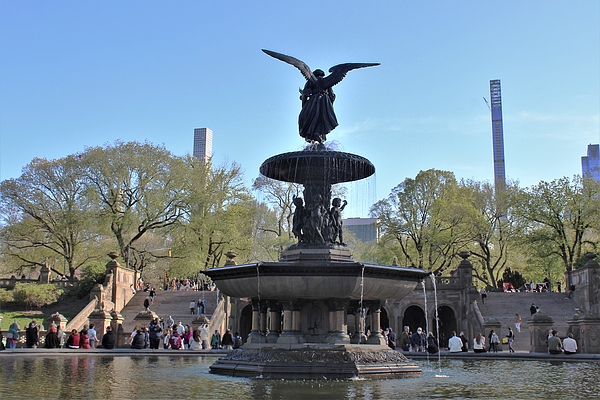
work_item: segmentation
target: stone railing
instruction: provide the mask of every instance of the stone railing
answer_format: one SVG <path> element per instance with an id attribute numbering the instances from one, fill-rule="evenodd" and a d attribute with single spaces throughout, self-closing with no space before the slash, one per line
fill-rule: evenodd
<path id="1" fill-rule="evenodd" d="M 473 301 L 471 304 L 472 314 L 471 321 L 473 328 L 474 332 L 472 333 L 474 334 L 478 332 L 484 333 L 484 325 L 485 321 L 483 316 L 478 306 L 478 305 L 477 301 Z"/>
<path id="2" fill-rule="evenodd" d="M 40 279 L 21 278 L 17 279 L 17 278 L 13 276 L 10 278 L 4 278 L 0 279 L 0 288 L 11 290 L 15 288 L 16 283 L 29 283 L 36 284 L 40 283 Z M 72 291 L 77 290 L 79 285 L 79 281 L 71 282 L 67 280 L 53 280 L 49 282 L 66 290 Z"/>
<path id="3" fill-rule="evenodd" d="M 436 278 L 436 286 L 448 286 L 457 287 L 457 289 L 460 285 L 460 281 L 459 277 L 439 276 L 437 277 Z"/>
<path id="4" fill-rule="evenodd" d="M 86 306 L 69 322 L 65 328 L 64 332 L 70 332 L 74 329 L 80 331 L 84 325 L 86 325 L 88 321 L 89 315 L 93 312 L 97 305 L 99 299 L 95 298 L 89 302 L 87 306 Z"/>

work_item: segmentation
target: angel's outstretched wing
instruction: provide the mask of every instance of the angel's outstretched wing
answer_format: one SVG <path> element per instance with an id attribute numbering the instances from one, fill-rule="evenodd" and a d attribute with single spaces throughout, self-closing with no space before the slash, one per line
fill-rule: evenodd
<path id="1" fill-rule="evenodd" d="M 345 63 L 334 66 L 329 69 L 330 75 L 324 78 L 323 79 L 323 87 L 329 88 L 341 82 L 348 72 L 352 70 L 362 68 L 376 66 L 380 65 L 380 63 Z"/>
<path id="2" fill-rule="evenodd" d="M 268 50 L 262 49 L 263 52 L 275 58 L 292 65 L 299 69 L 302 74 L 306 80 L 310 80 L 312 75 L 311 69 L 302 61 L 291 56 L 286 55 Z"/>

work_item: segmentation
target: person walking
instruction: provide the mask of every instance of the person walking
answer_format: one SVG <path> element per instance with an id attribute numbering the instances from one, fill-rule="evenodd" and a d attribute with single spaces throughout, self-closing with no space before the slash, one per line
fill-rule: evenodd
<path id="1" fill-rule="evenodd" d="M 512 346 L 512 344 L 514 340 L 514 332 L 513 332 L 511 327 L 508 327 L 508 334 L 505 336 L 508 338 L 508 342 L 509 352 L 511 353 L 515 353 L 515 351 Z"/>
<path id="2" fill-rule="evenodd" d="M 485 300 L 487 296 L 487 292 L 486 292 L 485 288 L 483 288 L 480 290 L 480 294 L 483 306 L 485 304 Z"/>
<path id="3" fill-rule="evenodd" d="M 521 330 L 521 325 L 522 319 L 518 313 L 516 313 L 515 316 L 515 327 L 518 333 L 519 332 L 520 334 Z"/>

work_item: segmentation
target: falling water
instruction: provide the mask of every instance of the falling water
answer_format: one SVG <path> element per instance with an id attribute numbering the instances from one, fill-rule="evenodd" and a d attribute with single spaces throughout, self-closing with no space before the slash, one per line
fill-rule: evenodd
<path id="1" fill-rule="evenodd" d="M 262 333 L 261 330 L 261 310 L 260 303 L 261 305 L 260 284 L 260 277 L 259 264 L 258 262 L 256 266 L 257 274 L 257 288 L 258 308 L 259 313 L 258 326 L 258 334 L 259 340 L 258 338 L 259 346 L 259 350 L 262 343 L 261 337 L 260 337 Z"/>
<path id="2" fill-rule="evenodd" d="M 364 274 L 365 266 L 363 263 L 361 273 L 361 283 L 360 304 L 360 333 L 358 333 L 362 336 L 359 338 L 359 343 L 360 345 L 363 341 L 363 335 L 366 335 L 365 328 L 365 316 L 363 304 L 364 292 Z"/>
<path id="3" fill-rule="evenodd" d="M 441 375 L 442 370 L 441 365 L 441 354 L 439 338 L 440 337 L 439 326 L 438 306 L 437 297 L 437 290 L 435 277 L 433 273 L 430 276 L 432 283 L 434 295 L 435 315 L 436 331 L 437 335 L 436 336 L 438 351 L 438 367 L 440 374 L 435 377 L 441 378 L 448 377 L 445 375 Z"/>
<path id="4" fill-rule="evenodd" d="M 425 324 L 425 334 L 428 335 L 429 329 L 428 309 L 427 302 L 426 287 L 425 280 L 421 280 L 421 284 L 423 289 L 424 301 Z M 429 354 L 427 351 L 427 360 L 429 363 Z"/>

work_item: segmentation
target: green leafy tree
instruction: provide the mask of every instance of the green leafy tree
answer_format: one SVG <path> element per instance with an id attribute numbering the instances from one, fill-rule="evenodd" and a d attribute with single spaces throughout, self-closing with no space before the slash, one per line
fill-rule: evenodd
<path id="1" fill-rule="evenodd" d="M 135 256 L 136 252 L 142 252 L 135 246 L 146 234 L 171 227 L 182 221 L 185 217 L 184 186 L 185 165 L 182 159 L 174 156 L 162 146 L 136 142 L 117 142 L 113 145 L 89 148 L 81 156 L 91 196 L 98 202 L 100 209 L 100 222 L 109 228 L 116 241 L 127 266 L 141 272 L 145 266 Z"/>
<path id="2" fill-rule="evenodd" d="M 489 183 L 467 180 L 461 182 L 460 186 L 465 192 L 467 201 L 469 205 L 468 222 L 465 227 L 470 239 L 469 244 L 475 269 L 475 277 L 489 287 L 497 287 L 505 269 L 509 264 L 511 250 L 515 249 L 520 231 L 520 226 L 517 216 L 512 212 L 511 201 L 518 192 L 518 187 L 513 183 L 508 183 L 499 190 Z"/>
<path id="3" fill-rule="evenodd" d="M 185 175 L 185 191 L 182 195 L 185 206 L 185 220 L 168 232 L 173 241 L 172 276 L 188 277 L 206 269 L 223 265 L 225 261 L 224 254 L 230 250 L 238 254 L 238 260 L 248 260 L 252 245 L 252 230 L 255 205 L 247 188 L 244 184 L 240 166 L 236 164 L 213 167 L 196 158 L 190 157 L 185 160 L 187 167 Z"/>
<path id="4" fill-rule="evenodd" d="M 75 277 L 75 270 L 98 255 L 89 249 L 98 235 L 93 226 L 94 208 L 86 194 L 86 185 L 78 157 L 70 156 L 59 160 L 35 159 L 23 169 L 23 173 L 19 178 L 7 180 L 0 183 L 0 206 L 5 225 L 1 232 L 5 253 L 17 260 L 15 264 L 19 266 L 41 266 L 49 259 L 60 258 L 65 260 L 71 279 Z"/>
<path id="5" fill-rule="evenodd" d="M 457 211 L 457 202 L 452 199 L 459 194 L 456 179 L 451 172 L 432 169 L 425 171 L 420 171 L 414 179 L 406 178 L 401 184 L 394 188 L 388 198 L 380 201 L 373 205 L 370 211 L 371 217 L 378 218 L 383 234 L 383 242 L 393 240 L 399 247 L 403 259 L 410 265 L 436 272 L 442 271 L 450 266 L 452 259 L 467 242 L 467 237 L 464 232 L 463 213 Z"/>
<path id="6" fill-rule="evenodd" d="M 567 287 L 570 283 L 570 273 L 587 248 L 594 249 L 598 244 L 598 234 L 594 230 L 598 228 L 598 222 L 600 218 L 600 184 L 592 179 L 583 179 L 579 176 L 574 176 L 572 180 L 566 177 L 549 182 L 541 182 L 522 191 L 519 200 L 518 211 L 527 223 L 527 234 L 525 238 L 528 245 L 533 246 L 543 245 L 547 250 L 546 256 L 556 256 L 561 260 L 568 279 Z"/>
<path id="7" fill-rule="evenodd" d="M 106 276 L 106 267 L 99 262 L 94 262 L 84 265 L 81 269 L 81 280 L 80 278 L 77 294 L 79 298 L 83 298 L 89 295 L 93 287 L 98 284 L 103 284 Z"/>
<path id="8" fill-rule="evenodd" d="M 13 292 L 13 297 L 15 302 L 25 305 L 28 309 L 38 309 L 46 305 L 56 302 L 63 292 L 63 290 L 55 285 L 51 284 L 17 283 Z"/>

